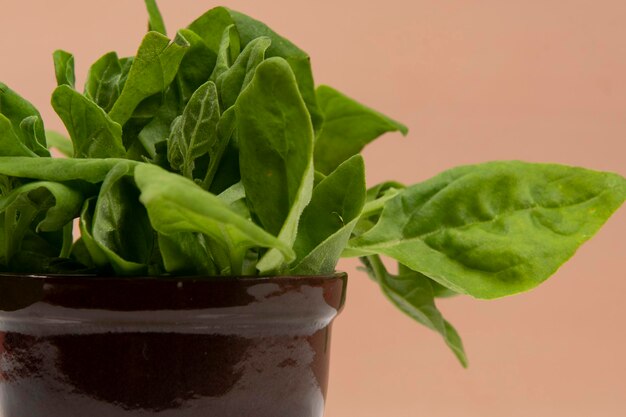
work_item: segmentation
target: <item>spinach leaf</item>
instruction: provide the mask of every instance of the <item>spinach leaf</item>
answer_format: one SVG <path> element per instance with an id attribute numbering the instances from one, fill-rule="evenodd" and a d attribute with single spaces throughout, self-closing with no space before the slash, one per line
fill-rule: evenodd
<path id="1" fill-rule="evenodd" d="M 332 88 L 327 86 L 319 86 L 316 91 L 317 100 L 324 117 L 324 121 L 317 135 L 315 146 L 315 168 L 323 173 L 332 172 L 340 163 L 352 156 L 361 152 L 364 147 L 384 133 L 389 132 L 399 131 L 405 136 L 409 130 L 403 125 L 374 110 L 360 104 Z"/>
<path id="2" fill-rule="evenodd" d="M 241 39 L 242 47 L 260 37 L 268 37 L 271 41 L 271 45 L 267 51 L 267 57 L 280 57 L 285 59 L 291 68 L 296 79 L 302 97 L 308 110 L 314 128 L 318 129 L 321 124 L 323 117 L 318 106 L 314 89 L 314 84 L 309 55 L 303 51 L 287 39 L 279 35 L 263 23 L 241 13 L 235 11 L 229 10 L 230 15 L 235 23 Z"/>
<path id="3" fill-rule="evenodd" d="M 43 123 L 40 117 L 33 115 L 34 116 L 29 116 L 22 120 L 20 124 L 20 129 L 23 134 L 23 139 L 24 137 L 26 147 L 28 148 L 37 155 L 43 157 L 50 157 L 50 153 L 46 146 L 47 146 L 47 142 L 45 134 L 43 134 L 44 130 Z"/>
<path id="4" fill-rule="evenodd" d="M 159 234 L 158 237 L 159 247 L 166 272 L 177 274 L 186 274 L 214 276 L 219 273 L 212 259 L 203 235 L 199 233 L 189 232 L 180 232 L 169 235 Z"/>
<path id="5" fill-rule="evenodd" d="M 209 81 L 204 84 L 193 94 L 182 115 L 177 118 L 172 125 L 172 133 L 168 142 L 168 160 L 173 169 L 180 172 L 184 176 L 192 180 L 197 177 L 193 174 L 197 169 L 197 160 L 208 154 L 212 159 L 211 149 L 215 147 L 218 140 L 218 123 L 220 119 L 220 112 L 217 89 L 213 81 Z M 218 145 L 221 149 L 225 147 Z"/>
<path id="6" fill-rule="evenodd" d="M 165 25 L 161 14 L 157 5 L 156 0 L 145 0 L 145 4 L 149 15 L 149 31 L 154 31 L 162 34 L 167 36 Z"/>
<path id="7" fill-rule="evenodd" d="M 332 173 L 320 182 L 313 190 L 311 201 L 305 209 L 299 222 L 297 238 L 294 244 L 296 255 L 295 267 L 291 269 L 294 274 L 327 274 L 333 272 L 340 256 L 349 239 L 363 207 L 366 193 L 364 165 L 361 155 L 356 155 L 342 164 Z"/>
<path id="8" fill-rule="evenodd" d="M 107 159 L 77 159 L 55 158 L 46 159 L 44 164 L 39 158 L 23 157 L 10 157 L 4 156 L 0 158 L 0 175 L 5 175 L 11 177 L 32 179 L 57 182 L 63 182 L 78 181 L 95 184 L 101 182 L 112 168 L 116 165 L 121 162 L 136 164 L 136 162 L 113 158 Z"/>
<path id="9" fill-rule="evenodd" d="M 187 29 L 183 29 L 178 32 L 187 40 L 190 45 L 180 65 L 176 78 L 181 93 L 182 102 L 187 103 L 195 91 L 210 78 L 216 63 L 217 56 L 215 52 L 211 50 L 202 38 L 193 31 Z"/>
<path id="10" fill-rule="evenodd" d="M 451 324 L 445 320 L 435 304 L 434 299 L 435 295 L 429 278 L 400 264 L 399 269 L 399 275 L 393 275 L 388 272 L 378 256 L 370 256 L 362 259 L 368 273 L 380 285 L 383 292 L 392 303 L 407 315 L 421 324 L 441 334 L 446 343 L 463 366 L 467 368 L 468 362 L 460 336 Z"/>
<path id="11" fill-rule="evenodd" d="M 239 97 L 235 108 L 240 159 L 241 180 L 245 188 L 248 201 L 254 214 L 267 231 L 278 236 L 286 245 L 291 246 L 295 240 L 299 218 L 311 197 L 314 173 L 312 160 L 313 132 L 310 118 L 297 86 L 296 80 L 287 62 L 281 58 L 269 58 L 259 65 L 252 81 Z M 283 264 L 284 258 L 275 251 L 270 251 L 259 261 L 258 268 L 263 273 L 276 270 Z"/>
<path id="12" fill-rule="evenodd" d="M 67 85 L 73 88 L 75 87 L 75 79 L 74 56 L 70 53 L 62 50 L 58 50 L 53 53 L 53 58 L 57 83 L 59 85 Z"/>
<path id="13" fill-rule="evenodd" d="M 246 252 L 253 247 L 276 248 L 282 252 L 287 260 L 292 260 L 294 255 L 290 247 L 251 222 L 235 213 L 220 199 L 183 177 L 167 172 L 157 166 L 141 164 L 135 168 L 135 180 L 141 192 L 140 200 L 147 208 L 152 225 L 160 234 L 171 236 L 183 232 L 202 233 L 218 244 L 225 252 L 229 258 L 229 272 L 235 275 L 241 271 Z"/>
<path id="14" fill-rule="evenodd" d="M 85 95 L 93 101 L 106 112 L 110 111 L 120 94 L 120 85 L 122 73 L 122 65 L 118 56 L 115 52 L 111 52 L 104 55 L 100 58 L 90 67 L 85 84 Z"/>
<path id="15" fill-rule="evenodd" d="M 173 80 L 189 45 L 182 35 L 177 35 L 172 42 L 166 37 L 156 32 L 149 32 L 144 38 L 133 61 L 119 97 L 109 112 L 111 119 L 122 125 L 129 120 L 140 103 L 145 99 L 155 94 L 164 92 Z"/>
<path id="16" fill-rule="evenodd" d="M 217 85 L 218 89 L 221 93 L 220 97 L 223 108 L 227 109 L 234 105 L 236 100 L 240 93 L 251 81 L 257 67 L 265 58 L 265 52 L 271 44 L 271 40 L 266 37 L 260 37 L 248 43 L 231 67 L 222 72 L 217 79 Z"/>
<path id="17" fill-rule="evenodd" d="M 123 162 L 114 166 L 107 175 L 104 180 L 96 202 L 91 227 L 91 234 L 95 242 L 102 251 L 117 274 L 122 275 L 134 275 L 148 272 L 147 266 L 152 256 L 155 245 L 155 234 L 152 228 L 145 208 L 139 201 L 139 192 L 133 181 L 133 165 Z"/>
<path id="18" fill-rule="evenodd" d="M 0 224 L 0 229 L 3 233 L 2 245 L 2 264 L 6 265 L 13 264 L 15 255 L 29 249 L 29 245 L 39 247 L 47 257 L 57 257 L 63 254 L 64 241 L 67 237 L 63 230 L 68 223 L 78 216 L 82 200 L 81 194 L 61 184 L 46 182 L 34 182 L 16 188 L 8 194 L 0 197 L 0 214 L 2 218 Z M 47 232 L 57 232 L 57 244 L 50 248 L 50 236 L 45 236 Z M 34 240 L 39 243 L 33 244 Z"/>
<path id="19" fill-rule="evenodd" d="M 227 70 L 235 61 L 240 51 L 240 44 L 239 35 L 235 26 L 236 25 L 230 25 L 224 29 L 217 55 L 215 67 L 211 75 L 210 80 L 216 82 L 219 76 Z"/>
<path id="20" fill-rule="evenodd" d="M 10 122 L 15 135 L 18 137 L 20 142 L 25 145 L 29 142 L 29 138 L 30 132 L 24 132 L 21 126 L 22 122 L 28 117 L 35 116 L 42 120 L 39 111 L 29 102 L 20 96 L 3 83 L 0 83 L 0 115 L 4 116 L 4 120 L 1 122 L 3 126 L 0 131 L 0 135 L 4 135 L 11 136 L 7 133 L 2 133 L 8 130 L 6 120 Z M 45 135 L 43 123 L 39 123 L 34 126 L 36 130 L 33 136 L 39 140 L 45 140 Z M 46 149 L 46 142 L 38 144 Z M 36 153 L 38 149 L 29 149 Z"/>
<path id="21" fill-rule="evenodd" d="M 74 146 L 74 157 L 79 158 L 119 158 L 127 156 L 122 140 L 122 127 L 108 116 L 104 110 L 95 103 L 67 85 L 61 85 L 55 90 L 52 97 L 52 105 L 68 130 Z"/>
<path id="22" fill-rule="evenodd" d="M 26 146 L 14 130 L 10 120 L 2 114 L 0 114 L 0 155 L 7 157 L 17 157 L 21 156 L 28 157 L 36 157 L 37 155 Z"/>
<path id="23" fill-rule="evenodd" d="M 496 298 L 531 289 L 542 282 L 555 272 L 561 264 L 571 257 L 579 246 L 593 235 L 626 198 L 626 180 L 619 175 L 558 165 L 515 162 L 495 162 L 455 168 L 428 181 L 407 188 L 386 204 L 379 221 L 371 230 L 351 241 L 349 247 L 354 255 L 384 254 L 396 259 L 404 265 L 429 277 L 455 292 L 468 294 L 480 298 Z"/>
<path id="24" fill-rule="evenodd" d="M 217 7 L 208 11 L 198 18 L 188 26 L 189 29 L 199 35 L 210 49 L 217 55 L 220 49 L 224 32 L 233 22 L 228 9 L 221 7 Z"/>

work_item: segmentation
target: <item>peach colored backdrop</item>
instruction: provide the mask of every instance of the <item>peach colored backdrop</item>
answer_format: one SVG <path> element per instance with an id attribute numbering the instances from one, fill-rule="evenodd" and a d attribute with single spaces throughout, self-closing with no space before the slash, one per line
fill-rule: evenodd
<path id="1" fill-rule="evenodd" d="M 391 0 L 371 2 L 360 0 L 273 0 L 261 1 L 225 0 L 224 4 L 265 21 L 311 54 L 317 82 L 330 84 L 408 124 L 412 132 L 407 140 L 392 134 L 365 151 L 370 185 L 389 178 L 414 183 L 455 165 L 500 159 L 558 162 L 626 173 L 626 3 L 622 0 L 545 0 L 513 1 L 491 0 Z M 600 234 L 538 291 L 491 303 L 463 298 L 441 301 L 442 309 L 463 335 L 471 362 L 470 370 L 461 370 L 438 336 L 414 324 L 390 306 L 373 284 L 348 261 L 342 267 L 351 273 L 349 304 L 336 324 L 327 417 L 530 417 L 622 417 L 626 415 L 626 209 L 620 211 Z M 61 128 L 48 103 L 54 85 L 51 55 L 55 47 L 75 52 L 80 80 L 84 79 L 88 64 L 112 48 L 123 54 L 132 54 L 146 27 L 142 1 L 0 0 L 0 78 L 42 108 L 48 127 Z M 161 5 L 172 32 L 217 3 L 212 1 L 162 0 Z"/>

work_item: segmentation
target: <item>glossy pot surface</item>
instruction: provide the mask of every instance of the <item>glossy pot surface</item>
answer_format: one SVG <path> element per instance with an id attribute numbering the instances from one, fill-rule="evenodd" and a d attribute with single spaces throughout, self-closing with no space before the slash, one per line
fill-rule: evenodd
<path id="1" fill-rule="evenodd" d="M 345 274 L 315 277 L 223 278 L 121 278 L 0 275 L 0 417 L 210 417 L 322 417 L 327 387 L 331 323 L 343 306 L 347 279 Z"/>

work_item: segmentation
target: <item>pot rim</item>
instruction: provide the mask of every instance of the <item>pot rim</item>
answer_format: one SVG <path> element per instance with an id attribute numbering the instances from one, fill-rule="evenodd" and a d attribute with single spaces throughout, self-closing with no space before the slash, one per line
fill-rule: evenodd
<path id="1" fill-rule="evenodd" d="M 65 283 L 84 283 L 92 281 L 98 282 L 102 282 L 106 281 L 114 283 L 149 282 L 189 282 L 193 283 L 208 282 L 217 282 L 224 283 L 228 282 L 239 283 L 258 283 L 269 282 L 279 280 L 293 281 L 320 280 L 326 280 L 345 279 L 349 275 L 344 271 L 335 271 L 334 273 L 326 274 L 299 275 L 293 274 L 278 275 L 240 276 L 232 276 L 228 275 L 222 276 L 198 275 L 153 275 L 126 276 L 87 274 L 54 274 L 22 273 L 0 272 L 0 279 L 6 279 L 15 278 L 20 279 L 41 280 L 46 282 Z"/>

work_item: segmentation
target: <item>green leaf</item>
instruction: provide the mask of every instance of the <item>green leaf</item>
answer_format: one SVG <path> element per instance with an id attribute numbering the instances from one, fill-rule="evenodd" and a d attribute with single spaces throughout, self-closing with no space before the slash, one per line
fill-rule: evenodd
<path id="1" fill-rule="evenodd" d="M 157 5 L 156 0 L 145 0 L 145 4 L 149 15 L 149 31 L 154 31 L 162 34 L 167 35 L 165 26 L 164 21 Z"/>
<path id="2" fill-rule="evenodd" d="M 626 197 L 626 180 L 619 175 L 559 165 L 515 162 L 497 162 L 453 168 L 425 182 L 407 188 L 386 204 L 379 221 L 370 231 L 350 242 L 351 255 L 384 254 L 396 259 L 408 267 L 423 274 L 456 292 L 489 299 L 510 295 L 533 288 L 545 280 L 573 255 L 579 246 L 591 237 L 623 202 Z"/>
<path id="3" fill-rule="evenodd" d="M 361 152 L 364 147 L 384 133 L 398 131 L 405 135 L 408 133 L 408 129 L 403 125 L 374 110 L 364 106 L 328 86 L 319 86 L 316 91 L 318 103 L 324 116 L 324 120 L 315 142 L 315 168 L 324 173 L 332 172 L 340 163 L 352 156 Z"/>
<path id="4" fill-rule="evenodd" d="M 201 37 L 191 30 L 183 29 L 178 32 L 189 42 L 189 47 L 181 63 L 176 77 L 181 93 L 183 103 L 187 103 L 195 91 L 208 80 L 212 73 L 215 66 L 217 57 L 216 52 L 210 49 Z"/>
<path id="5" fill-rule="evenodd" d="M 74 57 L 71 53 L 61 50 L 56 50 L 53 54 L 53 58 L 57 83 L 59 85 L 67 85 L 73 88 L 75 87 L 75 78 Z"/>
<path id="6" fill-rule="evenodd" d="M 68 223 L 78 216 L 83 202 L 83 198 L 81 193 L 71 188 L 59 183 L 42 181 L 29 183 L 15 189 L 7 195 L 0 198 L 0 212 L 4 212 L 8 207 L 15 203 L 23 196 L 27 198 L 32 202 L 38 202 L 38 210 L 45 212 L 45 217 L 39 219 L 34 228 L 37 232 L 40 231 L 47 232 L 60 230 Z"/>
<path id="7" fill-rule="evenodd" d="M 171 42 L 168 38 L 156 32 L 149 32 L 144 38 L 134 59 L 131 68 L 120 95 L 109 113 L 111 119 L 122 125 L 129 120 L 140 103 L 145 99 L 155 94 L 164 92 L 174 78 L 181 62 L 189 45 L 183 36 L 179 35 Z"/>
<path id="8" fill-rule="evenodd" d="M 217 7 L 208 11 L 201 16 L 189 25 L 189 29 L 199 35 L 210 49 L 216 54 L 218 54 L 225 29 L 234 23 L 228 10 L 223 7 Z"/>
<path id="9" fill-rule="evenodd" d="M 93 101 L 106 112 L 110 111 L 120 94 L 120 85 L 122 74 L 122 65 L 118 56 L 115 52 L 111 52 L 104 55 L 95 62 L 89 69 L 85 86 L 85 95 Z"/>
<path id="10" fill-rule="evenodd" d="M 227 109 L 234 105 L 241 91 L 250 83 L 258 65 L 265 59 L 265 52 L 271 44 L 271 40 L 266 37 L 260 37 L 248 43 L 231 67 L 221 73 L 217 80 L 217 85 L 218 89 L 221 93 L 220 98 L 224 109 Z"/>
<path id="11" fill-rule="evenodd" d="M 140 200 L 147 208 L 152 225 L 160 234 L 172 236 L 182 232 L 203 233 L 216 242 L 224 249 L 230 258 L 230 273 L 235 274 L 242 269 L 243 260 L 248 249 L 256 247 L 276 248 L 282 252 L 287 259 L 293 259 L 293 253 L 288 246 L 253 223 L 233 212 L 224 202 L 214 195 L 204 190 L 186 178 L 168 172 L 156 166 L 141 164 L 135 170 L 135 180 L 141 192 Z"/>
<path id="12" fill-rule="evenodd" d="M 46 146 L 47 146 L 46 136 L 38 136 L 44 132 L 43 123 L 40 117 L 35 115 L 24 118 L 20 124 L 20 130 L 22 131 L 26 146 L 37 155 L 43 157 L 50 157 L 50 153 Z"/>
<path id="13" fill-rule="evenodd" d="M 267 57 L 282 57 L 288 62 L 295 76 L 299 89 L 310 115 L 314 128 L 318 129 L 322 121 L 322 115 L 318 106 L 314 89 L 314 82 L 310 62 L 310 58 L 307 53 L 303 51 L 287 39 L 281 36 L 269 28 L 267 25 L 241 13 L 235 11 L 229 10 L 231 16 L 236 25 L 241 41 L 242 46 L 246 46 L 247 44 L 260 37 L 267 37 L 271 39 L 271 45 L 267 51 Z"/>
<path id="14" fill-rule="evenodd" d="M 122 162 L 112 168 L 105 178 L 96 202 L 91 231 L 93 239 L 105 255 L 117 274 L 124 275 L 135 275 L 147 272 L 147 265 L 151 259 L 155 243 L 155 234 L 152 228 L 145 208 L 139 201 L 139 192 L 133 181 L 133 165 Z"/>
<path id="15" fill-rule="evenodd" d="M 3 232 L 3 243 L 2 264 L 7 265 L 13 265 L 15 256 L 20 253 L 32 249 L 39 250 L 44 257 L 58 257 L 63 251 L 64 227 L 78 215 L 82 201 L 81 194 L 61 184 L 46 182 L 35 182 L 18 187 L 8 194 L 0 197 L 0 214 L 2 218 L 0 228 Z"/>
<path id="16" fill-rule="evenodd" d="M 220 43 L 219 49 L 217 54 L 216 63 L 209 80 L 216 82 L 220 75 L 222 75 L 235 61 L 240 51 L 240 44 L 239 35 L 235 26 L 236 25 L 230 25 L 224 29 Z"/>
<path id="17" fill-rule="evenodd" d="M 314 188 L 310 203 L 305 209 L 299 222 L 297 238 L 294 245 L 296 256 L 295 266 L 291 271 L 296 274 L 328 274 L 333 272 L 339 258 L 349 239 L 363 207 L 366 193 L 364 165 L 361 155 L 356 155 L 341 165 Z"/>
<path id="18" fill-rule="evenodd" d="M 52 106 L 65 124 L 73 143 L 76 158 L 111 158 L 126 157 L 126 152 L 122 140 L 122 129 L 120 125 L 109 118 L 105 111 L 92 101 L 68 86 L 62 85 L 55 90 L 52 97 Z"/>
<path id="19" fill-rule="evenodd" d="M 17 157 L 21 156 L 30 157 L 36 157 L 37 155 L 26 146 L 14 130 L 10 120 L 2 114 L 0 114 L 0 154 L 4 157 Z"/>
<path id="20" fill-rule="evenodd" d="M 171 85 L 165 94 L 163 102 L 151 119 L 139 132 L 137 136 L 139 142 L 150 158 L 156 160 L 162 156 L 166 159 L 166 155 L 158 155 L 158 147 L 164 143 L 165 151 L 167 147 L 167 138 L 169 137 L 172 124 L 176 117 L 180 115 L 184 108 L 180 95 L 178 86 Z"/>
<path id="21" fill-rule="evenodd" d="M 105 177 L 114 166 L 121 162 L 133 163 L 136 164 L 136 162 L 116 158 L 104 159 L 77 159 L 55 158 L 46 159 L 44 164 L 39 158 L 23 157 L 0 157 L 0 175 L 5 175 L 10 177 L 23 178 L 57 182 L 80 181 L 91 183 L 97 183 L 102 182 Z"/>
<path id="22" fill-rule="evenodd" d="M 0 115 L 3 115 L 9 121 L 15 134 L 19 139 L 22 144 L 27 145 L 31 137 L 31 133 L 22 130 L 21 125 L 24 120 L 32 116 L 35 116 L 42 120 L 41 116 L 37 109 L 29 102 L 20 96 L 4 84 L 0 83 Z M 33 128 L 38 129 L 33 133 L 34 137 L 40 139 L 45 137 L 43 123 L 37 123 Z M 8 130 L 5 119 L 2 123 L 2 130 L 0 130 L 0 135 L 11 135 L 5 132 Z M 46 142 L 39 144 L 46 148 Z M 29 149 L 36 153 L 38 149 Z"/>
<path id="23" fill-rule="evenodd" d="M 432 330 L 438 332 L 463 366 L 467 367 L 468 363 L 461 338 L 451 324 L 445 320 L 435 304 L 433 288 L 428 277 L 400 265 L 399 270 L 399 275 L 393 275 L 388 272 L 378 256 L 371 256 L 366 259 L 362 259 L 370 276 L 379 283 L 383 292 L 396 307 L 416 321 Z"/>
<path id="24" fill-rule="evenodd" d="M 172 133 L 168 142 L 168 159 L 172 168 L 180 172 L 186 177 L 193 180 L 197 176 L 193 175 L 197 168 L 197 161 L 205 155 L 213 156 L 210 151 L 218 141 L 218 133 L 217 128 L 220 117 L 220 112 L 217 89 L 213 81 L 209 81 L 204 84 L 193 94 L 182 115 L 172 125 Z"/>
<path id="25" fill-rule="evenodd" d="M 245 188 L 248 201 L 263 227 L 290 247 L 295 242 L 299 217 L 311 198 L 314 173 L 312 159 L 313 132 L 310 118 L 298 89 L 296 80 L 287 62 L 281 58 L 269 58 L 259 65 L 252 81 L 239 97 L 235 107 L 240 158 L 241 180 Z M 261 259 L 258 266 L 262 274 L 279 268 L 284 260 L 277 252 L 271 251 Z"/>
<path id="26" fill-rule="evenodd" d="M 47 144 L 49 148 L 55 148 L 65 156 L 68 157 L 73 157 L 74 153 L 73 145 L 70 139 L 64 135 L 57 132 L 51 131 L 46 131 Z"/>
<path id="27" fill-rule="evenodd" d="M 185 232 L 181 232 L 170 235 L 159 234 L 158 238 L 159 246 L 165 269 L 168 273 L 177 274 L 187 274 L 213 276 L 219 274 L 213 262 L 205 241 L 203 235 L 199 233 Z"/>

